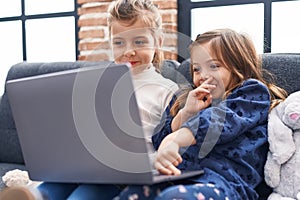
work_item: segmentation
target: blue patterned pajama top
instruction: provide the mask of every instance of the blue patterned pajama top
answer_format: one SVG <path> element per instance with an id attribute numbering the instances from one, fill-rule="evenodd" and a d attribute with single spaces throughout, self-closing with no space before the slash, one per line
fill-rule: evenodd
<path id="1" fill-rule="evenodd" d="M 240 86 L 233 91 L 225 100 L 213 102 L 212 106 L 200 111 L 199 113 L 188 120 L 182 126 L 191 130 L 195 137 L 196 141 L 195 145 L 185 148 L 180 149 L 183 160 L 183 162 L 177 167 L 182 170 L 187 170 L 204 169 L 205 174 L 195 178 L 190 179 L 196 183 L 209 183 L 216 184 L 224 190 L 233 199 L 242 200 L 253 199 L 257 199 L 258 195 L 254 189 L 263 179 L 263 170 L 268 149 L 267 136 L 267 126 L 268 114 L 270 106 L 270 95 L 267 87 L 262 83 L 255 79 L 248 79 Z M 171 125 L 173 118 L 170 114 L 170 109 L 176 99 L 175 95 L 164 113 L 160 124 L 156 128 L 152 140 L 156 151 L 164 137 L 172 132 Z"/>

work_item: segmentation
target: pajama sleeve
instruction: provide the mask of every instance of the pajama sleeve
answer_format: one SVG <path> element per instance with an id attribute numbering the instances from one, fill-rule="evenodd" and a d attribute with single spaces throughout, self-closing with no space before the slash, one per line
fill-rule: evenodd
<path id="1" fill-rule="evenodd" d="M 157 150 L 161 142 L 164 138 L 165 137 L 172 132 L 171 124 L 174 117 L 170 114 L 170 111 L 172 106 L 175 102 L 177 98 L 178 94 L 175 94 L 171 100 L 169 104 L 166 108 L 163 114 L 160 122 L 154 130 L 154 134 L 152 137 L 152 142 L 155 150 Z"/>

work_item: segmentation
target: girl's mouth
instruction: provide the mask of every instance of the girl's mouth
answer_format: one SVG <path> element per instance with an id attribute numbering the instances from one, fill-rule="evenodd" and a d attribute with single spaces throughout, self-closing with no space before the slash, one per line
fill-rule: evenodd
<path id="1" fill-rule="evenodd" d="M 130 61 L 130 64 L 133 66 L 137 64 L 139 62 L 135 61 Z"/>

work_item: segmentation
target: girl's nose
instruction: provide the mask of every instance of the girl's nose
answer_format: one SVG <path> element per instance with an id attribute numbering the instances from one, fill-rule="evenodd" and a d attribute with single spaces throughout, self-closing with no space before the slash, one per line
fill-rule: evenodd
<path id="1" fill-rule="evenodd" d="M 204 71 L 202 71 L 200 75 L 200 80 L 203 81 L 207 80 L 210 76 L 209 75 L 209 74 Z"/>
<path id="2" fill-rule="evenodd" d="M 135 56 L 136 54 L 135 49 L 127 49 L 124 53 L 125 56 L 128 57 Z"/>
<path id="3" fill-rule="evenodd" d="M 209 75 L 204 73 L 201 73 L 197 78 L 195 81 L 200 85 L 209 78 Z"/>

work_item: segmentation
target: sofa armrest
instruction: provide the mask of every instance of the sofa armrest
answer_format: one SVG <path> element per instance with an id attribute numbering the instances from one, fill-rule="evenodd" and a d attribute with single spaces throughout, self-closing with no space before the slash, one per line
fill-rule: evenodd
<path id="1" fill-rule="evenodd" d="M 14 163 L 23 164 L 24 162 L 22 153 L 17 134 L 12 115 L 10 110 L 10 106 L 8 100 L 7 95 L 4 93 L 0 100 L 0 162 L 10 163 Z"/>

